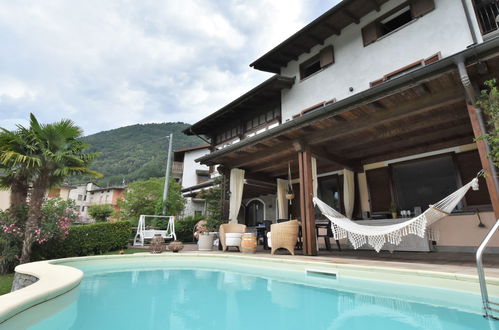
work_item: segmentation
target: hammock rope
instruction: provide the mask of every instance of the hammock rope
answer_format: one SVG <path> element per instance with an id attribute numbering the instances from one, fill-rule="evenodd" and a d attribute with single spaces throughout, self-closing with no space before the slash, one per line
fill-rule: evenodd
<path id="1" fill-rule="evenodd" d="M 440 201 L 431 206 L 420 215 L 397 224 L 380 226 L 375 226 L 361 225 L 353 221 L 331 207 L 316 197 L 312 198 L 314 203 L 326 217 L 330 220 L 332 232 L 335 240 L 347 238 L 355 249 L 357 249 L 366 244 L 370 245 L 377 253 L 381 250 L 384 244 L 389 243 L 395 246 L 401 243 L 402 239 L 406 236 L 411 234 L 424 238 L 429 226 L 451 213 L 470 188 L 474 190 L 478 190 L 478 177 L 484 173 L 480 171 L 477 176 L 468 183 L 457 190 Z M 435 236 L 435 232 L 430 235 Z"/>

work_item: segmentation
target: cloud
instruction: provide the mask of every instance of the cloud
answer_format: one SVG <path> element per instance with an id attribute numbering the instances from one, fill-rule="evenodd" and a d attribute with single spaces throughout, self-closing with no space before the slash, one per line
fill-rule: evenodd
<path id="1" fill-rule="evenodd" d="M 0 126 L 11 128 L 14 123 L 24 123 L 31 111 L 44 123 L 70 117 L 84 128 L 86 134 L 137 123 L 175 121 L 194 122 L 218 109 L 270 76 L 248 67 L 251 62 L 332 6 L 338 1 L 327 2 L 318 0 L 233 0 L 205 1 L 201 0 L 159 1 L 153 0 L 137 1 L 99 0 L 77 1 L 52 0 L 40 2 L 34 1 L 0 1 L 0 37 L 2 44 L 0 55 Z"/>

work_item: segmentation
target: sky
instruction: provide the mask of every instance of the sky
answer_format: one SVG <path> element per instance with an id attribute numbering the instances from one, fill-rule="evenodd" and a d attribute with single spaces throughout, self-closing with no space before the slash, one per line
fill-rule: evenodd
<path id="1" fill-rule="evenodd" d="M 0 127 L 13 130 L 17 124 L 28 125 L 29 113 L 34 113 L 40 122 L 47 123 L 69 118 L 85 130 L 85 135 L 139 123 L 181 122 L 194 123 L 220 108 L 273 75 L 248 67 L 252 62 L 333 6 L 341 0 L 126 0 L 42 0 L 0 0 Z"/>

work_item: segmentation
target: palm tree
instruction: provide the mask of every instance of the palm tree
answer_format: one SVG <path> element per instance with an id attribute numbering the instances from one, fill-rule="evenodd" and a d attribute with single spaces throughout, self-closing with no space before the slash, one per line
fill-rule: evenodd
<path id="1" fill-rule="evenodd" d="M 98 155 L 94 153 L 84 153 L 87 146 L 79 139 L 84 132 L 70 120 L 63 120 L 50 124 L 40 124 L 33 114 L 30 114 L 30 129 L 18 125 L 18 129 L 25 134 L 25 147 L 22 153 L 9 147 L 5 149 L 0 149 L 0 163 L 11 168 L 17 166 L 23 168 L 26 172 L 32 185 L 25 232 L 20 262 L 24 263 L 29 262 L 35 231 L 39 227 L 41 220 L 41 210 L 46 190 L 62 182 L 67 176 L 78 174 L 88 174 L 99 177 L 103 175 L 88 169 L 89 164 Z"/>
<path id="2" fill-rule="evenodd" d="M 29 187 L 29 173 L 25 165 L 17 163 L 13 160 L 12 160 L 5 164 L 0 163 L 0 189 L 10 189 L 10 208 L 17 208 L 22 205 L 26 204 Z M 24 129 L 19 129 L 13 132 L 3 129 L 0 133 L 0 153 L 8 152 L 10 150 L 14 151 L 20 154 L 26 154 L 27 152 L 28 141 L 26 140 L 28 131 Z"/>

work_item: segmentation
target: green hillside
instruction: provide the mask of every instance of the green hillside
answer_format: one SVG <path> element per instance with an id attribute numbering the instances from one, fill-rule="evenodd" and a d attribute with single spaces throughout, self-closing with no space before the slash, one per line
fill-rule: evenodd
<path id="1" fill-rule="evenodd" d="M 195 136 L 186 136 L 182 132 L 189 124 L 177 122 L 175 123 L 147 124 L 139 124 L 101 132 L 85 137 L 84 141 L 90 145 L 89 151 L 101 153 L 90 168 L 104 174 L 104 178 L 96 180 L 84 177 L 73 178 L 70 183 L 79 183 L 91 180 L 103 186 L 121 184 L 124 178 L 126 183 L 156 177 L 164 176 L 168 143 L 166 136 L 173 132 L 173 150 L 206 143 Z"/>

